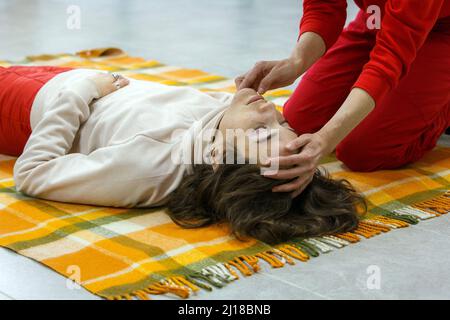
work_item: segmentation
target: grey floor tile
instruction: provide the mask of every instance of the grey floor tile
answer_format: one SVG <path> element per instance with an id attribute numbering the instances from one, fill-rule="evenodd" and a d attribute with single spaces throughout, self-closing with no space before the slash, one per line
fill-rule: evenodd
<path id="1" fill-rule="evenodd" d="M 450 299 L 450 269 L 450 252 L 448 235 L 433 230 L 449 224 L 450 216 L 443 216 L 432 220 L 424 221 L 418 225 L 396 230 L 368 239 L 364 239 L 359 243 L 313 258 L 306 263 L 298 262 L 293 266 L 287 265 L 283 268 L 273 269 L 264 262 L 260 262 L 262 269 L 259 274 L 237 281 L 220 290 L 215 290 L 210 293 L 201 292 L 194 299 L 305 299 Z M 375 272 L 380 274 L 379 287 L 373 285 L 372 279 Z M 161 297 L 161 299 L 174 299 L 169 297 Z"/>
<path id="2" fill-rule="evenodd" d="M 450 215 L 445 215 L 447 216 L 443 216 L 439 217 L 439 222 L 438 224 L 426 223 L 420 224 L 415 227 L 420 230 L 424 230 L 428 231 L 431 235 L 434 233 L 439 235 L 446 236 L 449 241 L 450 241 Z"/>
<path id="3" fill-rule="evenodd" d="M 244 299 L 253 300 L 267 300 L 290 299 L 300 299 L 304 300 L 315 299 L 324 299 L 324 296 L 315 292 L 290 284 L 288 279 L 279 279 L 274 277 L 270 274 L 265 272 L 260 272 L 248 277 L 243 277 L 229 284 L 225 287 L 220 289 L 214 289 L 210 292 L 201 289 L 197 294 L 192 296 L 190 299 L 195 300 L 204 300 L 202 299 L 213 300 L 221 299 L 228 300 L 240 300 Z M 152 296 L 152 299 L 163 300 L 179 299 L 175 297 L 167 296 Z M 283 268 L 288 268 L 292 266 L 286 266 Z M 279 270 L 272 270 L 275 273 Z"/>
<path id="4" fill-rule="evenodd" d="M 0 300 L 13 300 L 13 298 L 5 294 L 0 291 Z"/>
<path id="5" fill-rule="evenodd" d="M 15 299 L 62 299 L 66 300 L 77 299 L 99 299 L 82 288 L 78 289 L 69 289 L 66 285 L 66 278 L 30 259 L 15 254 L 16 259 L 8 260 L 9 255 L 4 255 L 4 252 L 0 254 L 0 292 L 6 296 Z M 0 252 L 4 251 L 3 248 Z"/>
<path id="6" fill-rule="evenodd" d="M 283 268 L 271 273 L 274 278 L 281 279 L 287 279 L 292 283 L 302 288 L 322 295 L 328 298 L 341 299 L 449 299 L 450 277 L 450 252 L 448 235 L 434 232 L 432 228 L 439 228 L 440 224 L 448 225 L 449 215 L 420 223 L 424 227 L 415 226 L 390 232 L 332 252 L 313 259 L 294 268 Z M 371 281 L 374 270 L 380 274 L 380 288 L 373 288 Z"/>
<path id="7" fill-rule="evenodd" d="M 20 256 L 16 254 L 16 253 L 8 249 L 7 249 L 0 247 L 0 268 L 2 265 L 14 263 L 15 262 L 20 261 Z"/>

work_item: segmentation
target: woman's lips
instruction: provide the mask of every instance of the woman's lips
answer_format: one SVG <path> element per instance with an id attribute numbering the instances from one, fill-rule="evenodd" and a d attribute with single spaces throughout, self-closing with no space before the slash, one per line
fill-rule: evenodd
<path id="1" fill-rule="evenodd" d="M 247 103 L 247 105 L 251 104 L 252 103 L 260 100 L 264 100 L 264 98 L 260 95 L 255 95 L 251 97 Z"/>

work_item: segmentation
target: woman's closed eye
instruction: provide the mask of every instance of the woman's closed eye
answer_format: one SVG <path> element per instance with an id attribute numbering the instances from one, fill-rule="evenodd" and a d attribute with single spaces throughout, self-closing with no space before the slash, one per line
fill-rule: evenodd
<path id="1" fill-rule="evenodd" d="M 264 126 L 260 126 L 251 131 L 249 135 L 249 139 L 252 139 L 250 140 L 261 142 L 265 140 L 269 140 L 271 137 L 271 130 L 268 128 Z"/>

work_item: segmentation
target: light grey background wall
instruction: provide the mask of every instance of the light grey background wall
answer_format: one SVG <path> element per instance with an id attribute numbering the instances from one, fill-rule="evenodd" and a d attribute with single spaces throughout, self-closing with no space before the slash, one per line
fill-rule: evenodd
<path id="1" fill-rule="evenodd" d="M 280 59 L 289 55 L 297 39 L 299 22 L 302 12 L 302 0 L 95 0 L 0 0 L 0 59 L 18 59 L 29 54 L 73 52 L 83 49 L 107 46 L 116 46 L 122 48 L 131 54 L 159 60 L 168 64 L 203 69 L 207 71 L 233 77 L 244 72 L 258 60 Z M 81 10 L 81 28 L 72 30 L 67 28 L 67 8 L 71 5 L 77 5 Z M 349 6 L 349 18 L 353 18 L 358 8 L 351 2 Z"/>

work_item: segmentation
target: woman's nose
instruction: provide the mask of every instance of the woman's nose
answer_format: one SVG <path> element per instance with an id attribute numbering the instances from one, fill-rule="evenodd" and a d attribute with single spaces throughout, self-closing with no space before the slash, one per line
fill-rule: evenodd
<path id="1" fill-rule="evenodd" d="M 239 93 L 243 95 L 254 95 L 256 92 L 256 90 L 252 88 L 244 88 L 240 90 L 239 89 Z"/>
<path id="2" fill-rule="evenodd" d="M 274 107 L 273 103 L 269 102 L 266 102 L 262 104 L 259 107 L 259 109 L 261 112 L 265 112 L 270 111 L 274 109 Z"/>

